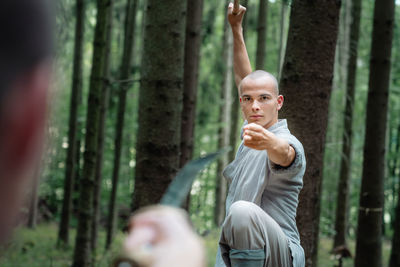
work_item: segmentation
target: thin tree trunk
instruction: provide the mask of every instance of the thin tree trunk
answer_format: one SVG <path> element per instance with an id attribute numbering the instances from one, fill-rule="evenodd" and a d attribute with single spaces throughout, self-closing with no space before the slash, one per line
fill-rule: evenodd
<path id="1" fill-rule="evenodd" d="M 307 167 L 303 180 L 304 186 L 299 197 L 299 204 L 297 212 L 297 224 L 299 229 L 302 245 L 305 251 L 306 259 L 306 266 L 317 266 L 317 251 L 319 227 L 320 203 L 324 147 L 328 116 L 328 109 L 332 85 L 334 59 L 339 17 L 340 1 L 325 1 L 321 2 L 296 0 L 292 5 L 285 61 L 280 82 L 280 87 L 285 97 L 285 104 L 282 111 L 282 118 L 287 118 L 290 130 L 303 144 L 307 161 Z"/>
<path id="2" fill-rule="evenodd" d="M 399 173 L 398 179 L 397 202 L 397 207 L 395 213 L 395 218 L 393 226 L 394 231 L 392 239 L 392 243 L 389 267 L 399 267 L 400 265 L 400 171 Z M 399 143 L 400 141 L 400 126 L 399 124 L 399 129 L 397 133 L 397 139 Z"/>
<path id="3" fill-rule="evenodd" d="M 391 229 L 394 230 L 395 220 L 396 202 L 396 186 L 397 182 L 396 171 L 400 156 L 400 122 L 397 128 L 397 135 L 394 149 L 393 160 L 391 160 L 391 164 L 389 166 L 389 176 L 391 179 L 391 185 L 393 204 L 393 208 L 390 210 L 394 210 L 390 212 L 391 216 Z M 392 141 L 392 138 L 388 139 Z M 400 186 L 399 189 L 397 190 L 400 190 Z"/>
<path id="4" fill-rule="evenodd" d="M 139 100 L 139 112 L 135 177 L 135 191 L 133 197 L 132 209 L 135 210 L 141 207 L 159 202 L 161 198 L 177 171 L 179 166 L 180 134 L 183 88 L 184 43 L 185 35 L 186 1 L 178 0 L 164 1 L 148 0 L 146 10 L 145 29 L 141 70 L 141 86 Z"/>
<path id="5" fill-rule="evenodd" d="M 258 15 L 257 36 L 257 40 L 256 61 L 256 69 L 261 70 L 265 69 L 266 49 L 267 28 L 268 8 L 268 0 L 259 0 L 259 11 Z"/>
<path id="6" fill-rule="evenodd" d="M 349 185 L 351 169 L 351 163 L 352 159 L 351 155 L 352 145 L 352 125 L 354 104 L 356 75 L 357 65 L 359 32 L 360 26 L 361 0 L 352 0 L 351 5 L 351 19 L 349 49 L 349 60 L 347 64 L 346 103 L 344 115 L 344 131 L 342 141 L 342 153 L 340 169 L 340 174 L 338 186 L 335 228 L 334 247 L 346 244 L 346 234 L 348 218 L 347 217 L 347 211 L 349 195 Z"/>
<path id="7" fill-rule="evenodd" d="M 76 150 L 74 176 L 73 192 L 72 197 L 72 215 L 75 215 L 77 218 L 79 207 L 79 195 L 80 189 L 79 191 L 80 179 L 81 175 L 80 177 L 81 170 L 80 166 L 81 150 L 80 152 L 81 144 L 81 134 L 82 124 L 83 123 L 78 120 L 78 133 L 76 143 Z M 80 99 L 80 104 L 82 103 L 82 99 Z"/>
<path id="8" fill-rule="evenodd" d="M 103 84 L 106 49 L 107 29 L 108 22 L 111 18 L 109 17 L 112 0 L 97 0 L 97 20 L 93 45 L 93 57 L 89 91 L 87 117 L 86 118 L 86 127 L 85 146 L 83 172 L 81 177 L 79 205 L 79 214 L 77 231 L 73 261 L 73 266 L 78 267 L 83 267 L 90 266 L 91 256 L 91 251 L 90 240 L 93 211 L 93 206 L 94 180 L 96 164 L 96 158 L 98 139 L 100 109 L 99 104 L 101 100 Z"/>
<path id="9" fill-rule="evenodd" d="M 277 71 L 278 75 L 277 76 L 278 82 L 280 79 L 282 66 L 284 59 L 284 51 L 285 51 L 284 47 L 286 42 L 284 42 L 285 36 L 285 28 L 287 17 L 287 12 L 288 8 L 289 0 L 282 0 L 281 7 L 280 29 L 279 46 L 278 63 L 277 67 Z"/>
<path id="10" fill-rule="evenodd" d="M 103 80 L 101 100 L 100 105 L 99 128 L 96 161 L 94 185 L 93 212 L 92 224 L 91 233 L 91 247 L 93 251 L 96 249 L 97 243 L 97 235 L 100 222 L 100 210 L 101 196 L 102 178 L 103 160 L 104 150 L 105 128 L 106 116 L 108 107 L 110 86 L 109 84 L 110 78 L 110 63 L 112 30 L 113 10 L 113 2 L 110 2 L 110 6 L 108 9 L 108 14 L 109 18 L 107 26 L 106 48 L 104 58 L 105 56 L 105 62 L 103 72 Z"/>
<path id="11" fill-rule="evenodd" d="M 388 102 L 388 92 L 391 62 L 391 53 L 394 19 L 394 0 L 384 0 L 375 2 L 370 63 L 369 85 L 367 105 L 366 130 L 364 146 L 364 155 L 362 181 L 360 197 L 358 220 L 355 267 L 368 266 L 374 267 L 382 266 L 382 219 L 384 195 L 383 196 L 384 177 L 385 145 Z"/>
<path id="12" fill-rule="evenodd" d="M 29 210 L 27 226 L 32 229 L 36 228 L 37 221 L 38 205 L 38 195 L 40 180 L 40 169 L 41 167 L 39 163 L 35 171 L 32 183 L 32 189 L 31 193 Z"/>
<path id="13" fill-rule="evenodd" d="M 77 146 L 78 122 L 79 107 L 82 88 L 82 71 L 84 32 L 84 28 L 85 0 L 76 0 L 76 15 L 75 36 L 74 59 L 72 89 L 70 104 L 69 124 L 67 156 L 64 183 L 64 195 L 60 222 L 58 236 L 58 245 L 65 245 L 69 243 L 69 223 L 72 210 L 73 188 L 75 177 L 76 160 L 77 152 L 75 152 L 80 150 Z"/>
<path id="14" fill-rule="evenodd" d="M 223 44 L 223 59 L 222 63 L 224 66 L 224 76 L 221 94 L 221 100 L 219 117 L 219 121 L 221 124 L 218 133 L 219 137 L 218 142 L 218 148 L 228 147 L 230 138 L 230 119 L 232 104 L 232 97 L 233 75 L 232 71 L 233 65 L 233 37 L 225 18 Z M 222 174 L 223 169 L 229 162 L 228 155 L 224 155 L 218 162 L 217 167 L 216 206 L 215 204 L 214 218 L 216 225 L 220 225 L 225 217 L 225 203 L 227 192 L 227 183 Z"/>
<path id="15" fill-rule="evenodd" d="M 181 124 L 181 153 L 179 166 L 182 167 L 192 158 L 194 143 L 194 133 L 195 119 L 196 103 L 198 80 L 198 70 L 200 58 L 201 30 L 201 23 L 203 7 L 203 0 L 197 0 L 193 1 L 188 1 L 187 8 L 186 36 L 185 45 L 184 70 L 184 81 L 183 104 Z"/>
<path id="16" fill-rule="evenodd" d="M 201 31 L 203 6 L 203 0 L 196 0 L 192 1 L 190 0 L 187 4 L 187 14 L 186 29 L 185 46 L 184 69 L 184 80 L 183 103 L 181 122 L 181 131 L 180 160 L 179 167 L 181 168 L 192 158 L 194 145 L 194 131 L 195 125 L 196 105 L 198 81 L 198 71 L 200 59 Z M 189 210 L 190 200 L 190 192 L 183 207 L 187 210 Z"/>
<path id="17" fill-rule="evenodd" d="M 118 107 L 115 142 L 113 174 L 112 179 L 112 189 L 109 204 L 109 210 L 106 243 L 105 248 L 109 250 L 113 238 L 117 216 L 116 207 L 116 202 L 118 185 L 120 164 L 121 155 L 123 140 L 124 119 L 126 107 L 126 99 L 128 90 L 131 85 L 130 83 L 122 83 L 119 91 L 118 100 Z M 127 0 L 127 8 L 125 20 L 125 29 L 123 55 L 121 59 L 120 76 L 120 80 L 128 80 L 131 76 L 131 68 L 134 48 L 135 38 L 134 31 L 135 33 L 137 7 L 139 0 Z"/>
<path id="18" fill-rule="evenodd" d="M 349 26 L 351 22 L 351 1 L 344 1 L 341 12 L 341 17 L 339 23 L 339 33 L 337 42 L 336 53 L 337 64 L 335 64 L 336 69 L 335 72 L 338 78 L 336 79 L 334 80 L 334 84 L 333 89 L 340 89 L 344 88 L 347 83 L 349 52 L 350 41 L 349 39 L 350 35 L 349 31 L 351 30 Z M 335 85 L 335 80 L 338 82 Z"/>

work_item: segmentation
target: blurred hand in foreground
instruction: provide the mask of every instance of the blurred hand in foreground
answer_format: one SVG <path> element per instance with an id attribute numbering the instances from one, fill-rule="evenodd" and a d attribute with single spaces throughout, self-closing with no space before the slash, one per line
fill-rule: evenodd
<path id="1" fill-rule="evenodd" d="M 182 210 L 165 206 L 151 206 L 138 211 L 131 219 L 129 226 L 129 233 L 123 245 L 124 253 L 126 256 L 133 259 L 142 266 L 151 267 L 205 267 L 205 253 L 203 244 L 201 240 L 196 234 L 189 223 L 189 219 L 187 213 Z"/>

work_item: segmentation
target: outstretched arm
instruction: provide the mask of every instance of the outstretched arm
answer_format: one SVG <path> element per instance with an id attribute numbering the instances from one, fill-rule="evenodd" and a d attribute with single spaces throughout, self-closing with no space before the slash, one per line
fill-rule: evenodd
<path id="1" fill-rule="evenodd" d="M 243 17 L 246 11 L 246 7 L 240 6 L 239 11 L 235 16 L 232 12 L 233 10 L 233 5 L 231 2 L 228 7 L 228 20 L 232 30 L 233 36 L 234 61 L 235 82 L 238 88 L 243 78 L 252 72 L 251 66 L 245 44 L 242 25 Z"/>

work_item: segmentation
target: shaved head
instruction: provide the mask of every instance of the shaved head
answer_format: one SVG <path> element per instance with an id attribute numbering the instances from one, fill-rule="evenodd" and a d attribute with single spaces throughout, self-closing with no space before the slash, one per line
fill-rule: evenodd
<path id="1" fill-rule="evenodd" d="M 242 92 L 241 88 L 244 83 L 249 80 L 264 80 L 268 83 L 272 85 L 275 91 L 276 95 L 279 95 L 279 91 L 278 82 L 276 78 L 271 74 L 268 72 L 261 70 L 256 70 L 249 74 L 243 79 L 239 85 L 239 90 L 240 94 Z"/>

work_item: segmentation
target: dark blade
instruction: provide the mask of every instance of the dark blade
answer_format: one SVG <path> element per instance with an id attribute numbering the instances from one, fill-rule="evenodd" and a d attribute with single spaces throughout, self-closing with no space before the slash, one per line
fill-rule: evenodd
<path id="1" fill-rule="evenodd" d="M 198 159 L 191 161 L 184 166 L 177 174 L 169 186 L 166 192 L 163 196 L 161 200 L 160 204 L 172 206 L 177 207 L 181 207 L 186 197 L 190 191 L 192 184 L 196 177 L 199 172 L 203 170 L 206 166 L 215 160 L 221 155 L 229 151 L 231 148 L 226 148 L 214 153 L 210 154 Z"/>

